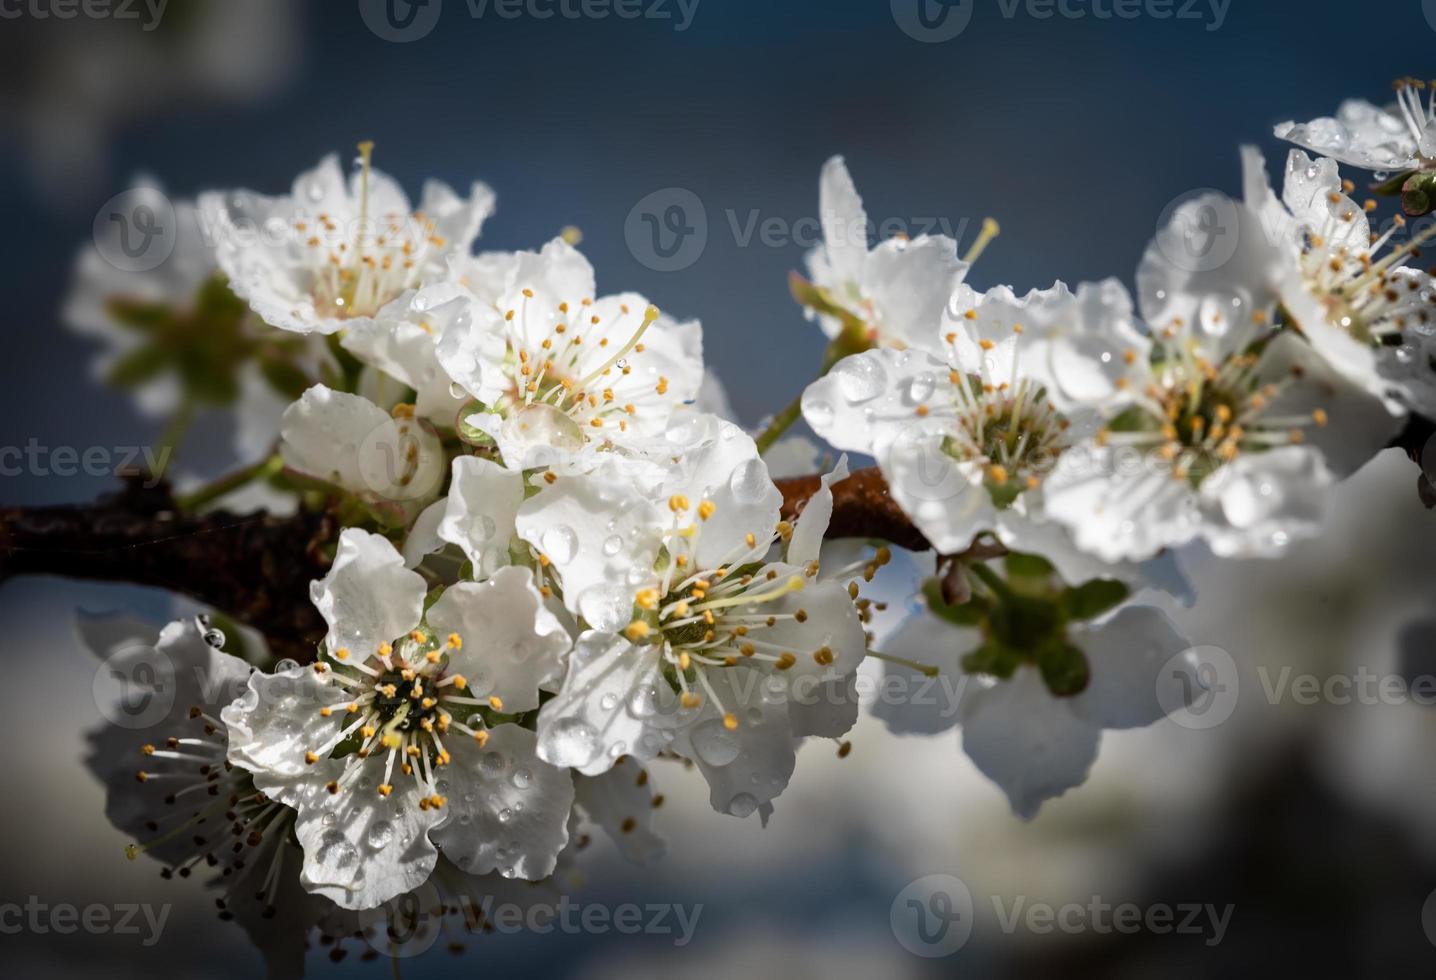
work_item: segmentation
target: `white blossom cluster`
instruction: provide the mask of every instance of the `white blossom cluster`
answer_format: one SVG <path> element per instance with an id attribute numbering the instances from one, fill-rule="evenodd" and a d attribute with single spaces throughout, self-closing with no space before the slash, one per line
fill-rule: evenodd
<path id="1" fill-rule="evenodd" d="M 1292 150 L 1278 195 L 1256 150 L 1243 150 L 1244 200 L 1211 195 L 1182 203 L 1141 258 L 1135 300 L 1117 279 L 1028 290 L 973 288 L 956 241 L 940 235 L 867 243 L 865 210 L 841 158 L 823 167 L 819 205 L 825 236 L 794 292 L 828 337 L 831 368 L 802 394 L 802 418 L 835 449 L 875 458 L 892 499 L 941 558 L 904 624 L 875 650 L 867 589 L 893 555 L 882 541 L 824 544 L 849 465 L 841 456 L 795 509 L 768 470 L 777 424 L 756 437 L 713 412 L 699 323 L 673 320 L 636 293 L 599 294 L 593 269 L 567 235 L 530 252 L 474 252 L 494 194 L 428 183 L 417 206 L 362 153 L 349 177 L 331 156 L 279 196 L 224 190 L 175 209 L 184 229 L 178 254 L 156 272 L 118 274 L 86 258 L 69 312 L 74 325 L 112 339 L 104 363 L 158 412 L 219 382 L 251 434 L 265 402 L 280 406 L 273 464 L 253 469 L 297 506 L 326 509 L 344 525 L 328 571 L 307 596 L 328 627 L 311 663 L 249 666 L 205 622 L 173 622 L 155 645 L 185 680 L 174 707 L 140 746 L 126 730 L 97 733 L 93 766 L 111 785 L 111 817 L 171 868 L 222 867 L 234 915 L 317 917 L 367 910 L 433 881 L 551 878 L 577 844 L 581 819 L 603 828 L 636 860 L 659 856 L 651 765 L 660 758 L 685 759 L 705 777 L 716 812 L 768 822 L 805 738 L 842 739 L 857 721 L 856 670 L 873 656 L 906 691 L 945 677 L 958 705 L 888 698 L 873 709 L 895 732 L 930 733 L 960 725 L 964 750 L 1024 817 L 1086 778 L 1104 729 L 1148 726 L 1190 698 L 1168 670 L 1191 646 L 1141 589 L 1181 589 L 1171 551 L 1199 540 L 1223 558 L 1270 555 L 1320 530 L 1330 489 L 1388 443 L 1410 413 L 1436 414 L 1436 284 L 1413 263 L 1425 237 L 1399 222 L 1379 234 L 1336 163 L 1422 172 L 1436 168 L 1436 114 L 1410 82 L 1391 111 L 1352 102 L 1334 119 L 1277 130 L 1327 158 Z"/>

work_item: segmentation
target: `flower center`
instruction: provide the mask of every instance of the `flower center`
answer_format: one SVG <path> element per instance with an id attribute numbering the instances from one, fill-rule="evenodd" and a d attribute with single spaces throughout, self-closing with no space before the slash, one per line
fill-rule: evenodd
<path id="1" fill-rule="evenodd" d="M 1306 415 L 1278 415 L 1269 411 L 1274 400 L 1299 379 L 1295 372 L 1275 382 L 1262 383 L 1257 376 L 1264 357 L 1259 353 L 1230 355 L 1218 368 L 1184 345 L 1162 349 L 1162 359 L 1153 368 L 1154 379 L 1142 392 L 1132 392 L 1134 404 L 1098 432 L 1098 444 L 1152 450 L 1151 456 L 1170 469 L 1174 479 L 1189 481 L 1194 488 L 1224 464 L 1233 461 L 1242 453 L 1304 442 L 1306 427 L 1328 425 L 1328 412 L 1319 408 Z"/>
<path id="2" fill-rule="evenodd" d="M 597 429 L 616 424 L 620 431 L 627 431 L 630 419 L 639 414 L 645 401 L 667 395 L 670 381 L 661 375 L 652 384 L 638 376 L 627 355 L 644 353 L 643 336 L 660 314 L 651 304 L 639 313 L 622 304 L 617 322 L 607 323 L 594 311 L 592 299 L 562 303 L 548 316 L 535 309 L 535 292 L 525 287 L 519 308 L 507 310 L 509 389 L 495 408 L 506 416 L 536 405 L 557 409 L 582 427 Z M 614 343 L 615 338 L 627 336 L 623 343 Z"/>
<path id="3" fill-rule="evenodd" d="M 737 715 L 726 709 L 708 677 L 708 671 L 744 664 L 759 669 L 784 673 L 808 655 L 820 666 L 828 666 L 836 657 L 826 641 L 811 650 L 796 649 L 764 634 L 782 624 L 807 623 L 809 614 L 801 607 L 791 609 L 783 600 L 804 588 L 817 568 L 764 569 L 763 559 L 774 542 L 791 537 L 793 527 L 781 521 L 770 535 L 760 539 L 754 534 L 714 569 L 691 571 L 703 525 L 716 511 L 710 500 L 691 508 L 687 498 L 677 494 L 668 501 L 675 520 L 665 546 L 667 561 L 659 582 L 635 593 L 636 617 L 623 632 L 637 646 L 658 646 L 664 674 L 685 708 L 698 708 L 706 695 L 721 711 L 725 728 L 737 729 Z M 885 549 L 864 569 L 867 580 L 891 557 Z M 690 510 L 697 515 L 697 523 L 683 524 Z M 865 614 L 867 606 L 857 598 L 855 585 L 850 591 Z"/>
<path id="4" fill-rule="evenodd" d="M 408 216 L 389 211 L 376 223 L 370 214 L 369 190 L 373 144 L 367 141 L 359 144 L 360 198 L 356 225 L 344 228 L 329 213 L 319 213 L 311 222 L 306 216 L 294 220 L 293 229 L 305 249 L 304 258 L 311 277 L 310 293 L 317 312 L 323 316 L 344 319 L 374 314 L 405 291 L 418 286 L 431 249 L 442 249 L 447 242 L 435 233 L 435 223 L 420 211 Z"/>
<path id="5" fill-rule="evenodd" d="M 982 464 L 985 485 L 995 505 L 1008 508 L 1025 490 L 1035 490 L 1067 445 L 1068 420 L 1050 404 L 1045 389 L 1020 371 L 1022 325 L 1012 324 L 1013 338 L 1002 346 L 984 338 L 978 342 L 985 355 L 980 373 L 967 374 L 955 369 L 949 373 L 952 405 L 938 409 L 950 419 L 949 431 L 942 443 L 943 451 L 957 460 Z M 919 403 L 915 413 L 924 418 L 934 414 L 917 391 L 909 391 L 911 399 Z M 957 341 L 957 334 L 951 333 L 945 338 L 950 345 Z"/>
<path id="6" fill-rule="evenodd" d="M 1429 82 L 1415 78 L 1409 77 L 1393 82 L 1399 113 L 1419 146 L 1428 127 L 1436 123 L 1436 81 Z M 1430 94 L 1423 105 L 1423 94 L 1429 89 Z"/>
<path id="7" fill-rule="evenodd" d="M 502 712 L 503 704 L 499 697 L 478 698 L 468 695 L 468 679 L 447 669 L 447 653 L 463 646 L 457 633 L 443 640 L 417 629 L 395 644 L 385 643 L 364 660 L 355 660 L 348 649 L 340 648 L 331 654 L 339 666 L 330 672 L 322 661 L 314 669 L 329 674 L 335 684 L 346 690 L 352 700 L 322 707 L 319 714 L 337 719 L 335 730 L 325 742 L 306 752 L 305 760 L 311 765 L 328 756 L 345 759 L 344 773 L 326 787 L 334 795 L 359 779 L 366 759 L 377 754 L 385 759 L 383 780 L 376 786 L 380 796 L 389 797 L 399 776 L 411 778 L 421 792 L 420 808 L 443 807 L 445 799 L 434 791 L 435 771 L 451 762 L 443 740 L 452 729 L 476 740 L 481 746 L 487 742 L 489 720 L 483 712 Z"/>
<path id="8" fill-rule="evenodd" d="M 1393 345 L 1408 326 L 1436 330 L 1436 291 L 1422 278 L 1399 274 L 1407 259 L 1420 255 L 1420 246 L 1436 234 L 1436 225 L 1421 230 L 1400 246 L 1377 259 L 1398 231 L 1408 226 L 1404 218 L 1396 215 L 1391 228 L 1368 243 L 1348 244 L 1357 212 L 1352 208 L 1328 217 L 1322 227 L 1307 230 L 1301 261 L 1305 286 L 1324 308 L 1328 322 L 1361 342 L 1374 346 Z M 1328 196 L 1331 204 L 1341 204 L 1343 196 L 1333 192 Z M 1349 180 L 1344 185 L 1348 193 L 1355 189 Z M 1366 203 L 1368 212 L 1375 207 L 1374 201 Z"/>

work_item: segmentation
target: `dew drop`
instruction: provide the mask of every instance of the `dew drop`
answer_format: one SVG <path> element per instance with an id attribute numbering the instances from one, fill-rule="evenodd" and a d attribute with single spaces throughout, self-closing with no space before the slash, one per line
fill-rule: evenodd
<path id="1" fill-rule="evenodd" d="M 821 399 L 813 399 L 803 402 L 803 413 L 810 425 L 817 427 L 823 427 L 828 425 L 833 421 L 834 413 L 832 406 L 826 401 Z"/>
<path id="2" fill-rule="evenodd" d="M 736 759 L 740 750 L 740 744 L 734 733 L 728 730 L 721 719 L 714 718 L 697 725 L 692 732 L 691 741 L 695 751 L 701 760 L 711 766 L 720 767 L 728 765 Z"/>
<path id="3" fill-rule="evenodd" d="M 933 395 L 936 385 L 935 377 L 929 372 L 924 372 L 911 379 L 908 385 L 906 396 L 909 403 L 916 405 L 925 402 Z"/>
<path id="4" fill-rule="evenodd" d="M 751 458 L 736 466 L 730 476 L 729 487 L 735 499 L 741 504 L 752 504 L 760 502 L 772 487 L 772 483 L 770 479 L 765 465 L 758 458 Z"/>
<path id="5" fill-rule="evenodd" d="M 366 843 L 369 847 L 377 850 L 386 846 L 394 839 L 394 826 L 386 820 L 380 820 L 370 826 L 366 835 Z"/>
<path id="6" fill-rule="evenodd" d="M 572 560 L 577 553 L 578 543 L 577 536 L 573 529 L 565 525 L 558 525 L 548 529 L 543 533 L 541 541 L 544 552 L 553 561 L 560 564 L 564 564 Z"/>
<path id="7" fill-rule="evenodd" d="M 840 362 L 833 370 L 841 393 L 851 404 L 859 404 L 877 397 L 885 388 L 888 380 L 885 370 L 876 358 L 864 357 L 850 357 Z"/>
<path id="8" fill-rule="evenodd" d="M 332 873 L 349 869 L 357 864 L 359 856 L 357 849 L 342 833 L 336 830 L 325 831 L 321 838 L 320 845 L 315 854 L 315 859 L 321 871 Z"/>
<path id="9" fill-rule="evenodd" d="M 539 749 L 543 758 L 551 764 L 562 767 L 580 767 L 588 765 L 597 757 L 601 749 L 598 732 L 592 725 L 580 718 L 559 718 L 544 729 L 539 738 Z"/>
<path id="10" fill-rule="evenodd" d="M 729 804 L 728 813 L 741 818 L 749 817 L 758 807 L 758 800 L 750 794 L 740 793 L 733 797 Z"/>

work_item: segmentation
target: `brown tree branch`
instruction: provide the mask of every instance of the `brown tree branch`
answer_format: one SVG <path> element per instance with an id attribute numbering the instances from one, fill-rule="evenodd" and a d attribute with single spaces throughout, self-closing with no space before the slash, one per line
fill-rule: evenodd
<path id="1" fill-rule="evenodd" d="M 893 500 L 884 477 L 876 468 L 859 469 L 833 486 L 834 510 L 826 536 L 831 539 L 862 537 L 882 539 L 909 550 L 928 550 L 930 545 Z M 775 480 L 784 497 L 782 512 L 785 519 L 793 520 L 801 514 L 809 499 L 820 488 L 820 477 L 815 475 Z"/>
<path id="2" fill-rule="evenodd" d="M 167 485 L 145 486 L 140 478 L 129 478 L 121 491 L 91 504 L 0 508 L 0 583 L 19 575 L 45 575 L 152 586 L 187 595 L 263 632 L 276 655 L 308 662 L 326 629 L 308 598 L 308 583 L 326 574 L 340 527 L 326 514 L 302 511 L 290 517 L 212 511 L 198 515 L 180 512 Z M 834 485 L 834 510 L 827 538 L 879 538 L 909 550 L 927 550 L 931 546 L 895 503 L 879 470 L 862 469 Z M 818 474 L 775 481 L 783 495 L 783 518 L 796 519 L 821 484 Z M 1405 450 L 1418 465 L 1436 424 L 1414 417 L 1393 444 Z M 1418 487 L 1429 507 L 1436 503 L 1436 491 L 1422 474 Z"/>
<path id="3" fill-rule="evenodd" d="M 140 478 L 130 478 L 121 491 L 91 504 L 0 508 L 0 583 L 18 575 L 49 575 L 159 587 L 197 599 L 263 632 L 276 656 L 310 660 L 326 626 L 308 599 L 308 582 L 325 574 L 338 528 L 323 514 L 301 512 L 289 517 L 214 511 L 199 515 L 180 513 L 166 484 L 146 487 Z"/>
<path id="4" fill-rule="evenodd" d="M 214 511 L 196 515 L 179 511 L 167 485 L 146 487 L 140 478 L 130 478 L 121 491 L 91 504 L 0 508 L 0 583 L 19 575 L 48 575 L 158 587 L 187 595 L 263 632 L 276 655 L 308 662 L 326 627 L 308 598 L 310 581 L 326 574 L 340 527 L 326 515 L 303 511 L 287 517 Z M 828 537 L 877 537 L 909 549 L 926 549 L 928 544 L 892 501 L 880 472 L 867 468 L 834 486 L 835 507 Z M 820 484 L 817 475 L 777 481 L 784 496 L 783 515 L 796 518 Z"/>

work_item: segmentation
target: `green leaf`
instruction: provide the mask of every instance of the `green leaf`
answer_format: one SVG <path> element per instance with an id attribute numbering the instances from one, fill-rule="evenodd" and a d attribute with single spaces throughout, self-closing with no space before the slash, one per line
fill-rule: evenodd
<path id="1" fill-rule="evenodd" d="M 124 327 L 143 333 L 164 333 L 175 320 L 175 310 L 167 304 L 149 302 L 122 296 L 114 296 L 107 299 L 106 309 L 115 322 Z"/>
<path id="2" fill-rule="evenodd" d="M 1004 558 L 1004 567 L 1009 578 L 1041 579 L 1045 580 L 1055 574 L 1055 568 L 1045 559 L 1035 554 L 1011 553 Z"/>
<path id="3" fill-rule="evenodd" d="M 1394 175 L 1386 180 L 1378 183 L 1370 184 L 1371 193 L 1384 196 L 1394 196 L 1400 194 L 1406 182 L 1418 172 L 1415 171 L 1406 171 Z"/>
<path id="4" fill-rule="evenodd" d="M 975 598 L 964 604 L 947 604 L 943 598 L 940 578 L 934 578 L 926 580 L 922 587 L 922 593 L 930 610 L 940 618 L 956 626 L 967 628 L 973 628 L 981 623 L 987 610 L 985 604 Z"/>
<path id="5" fill-rule="evenodd" d="M 1412 217 L 1420 217 L 1430 213 L 1436 208 L 1436 172 L 1424 172 L 1414 174 L 1404 182 L 1401 191 L 1402 207 L 1405 214 Z"/>
<path id="6" fill-rule="evenodd" d="M 964 672 L 971 674 L 978 673 L 990 675 L 1005 680 L 1010 679 L 1022 662 L 1017 652 L 999 643 L 991 642 L 982 645 L 963 657 L 961 663 Z"/>
<path id="7" fill-rule="evenodd" d="M 261 355 L 259 363 L 262 374 L 270 386 L 278 393 L 290 399 L 298 399 L 310 385 L 310 380 L 305 373 L 291 362 L 280 357 L 268 353 Z"/>
<path id="8" fill-rule="evenodd" d="M 1079 694 L 1086 689 L 1090 681 L 1090 667 L 1081 649 L 1067 642 L 1057 642 L 1046 645 L 1038 651 L 1037 664 L 1048 690 L 1056 697 L 1070 697 Z"/>
<path id="9" fill-rule="evenodd" d="M 147 344 L 131 351 L 116 362 L 110 369 L 109 382 L 119 387 L 134 387 L 154 379 L 171 364 L 170 354 L 163 347 L 153 344 Z"/>
<path id="10" fill-rule="evenodd" d="M 1097 579 L 1066 590 L 1059 600 L 1065 616 L 1071 620 L 1088 620 L 1098 617 L 1125 601 L 1130 594 L 1130 589 L 1123 583 L 1115 580 Z"/>
<path id="11" fill-rule="evenodd" d="M 1142 431 L 1150 427 L 1151 423 L 1150 417 L 1144 409 L 1133 406 L 1120 413 L 1108 423 L 1107 428 L 1113 432 Z"/>

